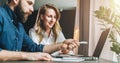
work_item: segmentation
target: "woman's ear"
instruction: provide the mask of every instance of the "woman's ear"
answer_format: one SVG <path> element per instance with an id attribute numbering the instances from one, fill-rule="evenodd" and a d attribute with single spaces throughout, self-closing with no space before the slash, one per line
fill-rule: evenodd
<path id="1" fill-rule="evenodd" d="M 42 21 L 43 19 L 43 15 L 41 13 L 40 18 Z"/>

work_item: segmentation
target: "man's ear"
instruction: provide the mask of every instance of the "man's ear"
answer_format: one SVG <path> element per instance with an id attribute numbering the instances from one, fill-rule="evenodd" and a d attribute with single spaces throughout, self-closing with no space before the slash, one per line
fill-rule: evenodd
<path id="1" fill-rule="evenodd" d="M 19 0 L 13 0 L 13 2 L 17 5 L 19 2 Z"/>

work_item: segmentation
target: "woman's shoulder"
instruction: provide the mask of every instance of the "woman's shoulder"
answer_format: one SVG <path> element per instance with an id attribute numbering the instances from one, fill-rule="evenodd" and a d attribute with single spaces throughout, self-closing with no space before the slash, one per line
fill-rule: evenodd
<path id="1" fill-rule="evenodd" d="M 35 31 L 35 29 L 34 28 L 30 28 L 29 31 Z"/>
<path id="2" fill-rule="evenodd" d="M 30 28 L 29 30 L 29 34 L 34 33 L 35 33 L 35 29 L 34 28 Z"/>
<path id="3" fill-rule="evenodd" d="M 64 33 L 61 31 L 58 32 L 59 35 Z"/>

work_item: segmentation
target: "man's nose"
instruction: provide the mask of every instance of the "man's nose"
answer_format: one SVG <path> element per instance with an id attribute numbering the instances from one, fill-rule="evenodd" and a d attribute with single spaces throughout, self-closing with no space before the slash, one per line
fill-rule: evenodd
<path id="1" fill-rule="evenodd" d="M 32 7 L 30 7 L 29 11 L 29 15 L 30 13 L 31 15 L 34 10 L 34 8 Z"/>
<path id="2" fill-rule="evenodd" d="M 34 10 L 34 8 L 32 7 L 30 7 L 30 12 L 33 12 Z"/>

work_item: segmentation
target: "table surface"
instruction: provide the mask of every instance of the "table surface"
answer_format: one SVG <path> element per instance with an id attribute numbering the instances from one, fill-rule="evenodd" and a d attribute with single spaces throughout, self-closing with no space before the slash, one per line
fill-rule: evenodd
<path id="1" fill-rule="evenodd" d="M 116 62 L 115 62 L 103 59 L 100 59 L 96 61 L 85 61 L 75 62 L 63 61 L 10 61 L 0 62 L 1 63 L 118 63 Z"/>

